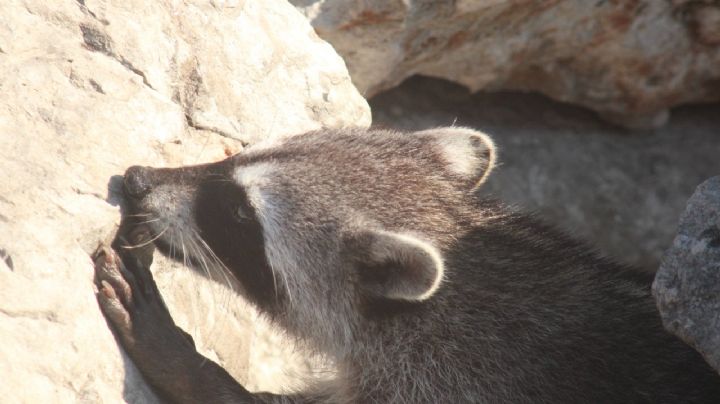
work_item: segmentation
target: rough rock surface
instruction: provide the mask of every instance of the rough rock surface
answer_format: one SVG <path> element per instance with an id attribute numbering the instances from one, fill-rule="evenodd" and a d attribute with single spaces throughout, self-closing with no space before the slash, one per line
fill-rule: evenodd
<path id="1" fill-rule="evenodd" d="M 491 135 L 498 146 L 500 163 L 481 190 L 524 209 L 534 209 L 545 219 L 589 241 L 610 256 L 653 272 L 657 270 L 661 257 L 676 233 L 677 221 L 696 185 L 720 172 L 720 104 L 682 107 L 675 110 L 668 125 L 652 131 L 630 132 L 599 120 L 593 113 L 582 108 L 555 102 L 537 94 L 505 93 L 470 93 L 460 85 L 437 79 L 413 77 L 398 87 L 370 99 L 374 123 L 414 130 L 454 124 L 478 128 Z"/>
<path id="2" fill-rule="evenodd" d="M 420 74 L 448 79 L 463 84 L 473 91 L 506 89 L 539 91 L 557 100 L 583 105 L 601 113 L 607 119 L 631 127 L 658 127 L 667 121 L 669 107 L 683 103 L 720 99 L 720 3 L 712 0 L 543 0 L 461 0 L 457 1 L 393 0 L 354 1 L 350 0 L 290 0 L 309 18 L 320 36 L 330 42 L 346 61 L 354 83 L 368 97 L 397 84 L 411 75 Z"/>
<path id="3" fill-rule="evenodd" d="M 700 185 L 689 201 L 686 210 L 681 219 L 677 236 L 670 249 L 666 253 L 653 285 L 653 292 L 665 326 L 670 331 L 697 349 L 716 370 L 720 371 L 720 201 L 720 176 L 709 179 Z"/>
<path id="4" fill-rule="evenodd" d="M 322 126 L 369 125 L 369 107 L 353 86 L 343 63 L 332 47 L 318 38 L 301 13 L 282 0 L 151 2 L 136 0 L 117 2 L 94 0 L 3 0 L 0 5 L 0 257 L 0 402 L 17 403 L 65 402 L 116 403 L 123 400 L 134 403 L 154 402 L 153 396 L 118 347 L 96 304 L 92 283 L 93 270 L 89 255 L 101 239 L 110 237 L 119 220 L 117 176 L 132 164 L 168 166 L 217 160 L 259 139 L 291 134 Z M 269 357 L 277 348 L 264 342 L 264 325 L 257 326 L 256 316 L 219 285 L 214 285 L 183 268 L 176 268 L 160 259 L 155 267 L 157 279 L 180 325 L 192 333 L 203 351 L 221 362 L 235 375 L 257 389 L 275 389 L 285 378 L 279 373 L 289 355 Z M 302 362 L 292 362 L 301 371 Z"/>

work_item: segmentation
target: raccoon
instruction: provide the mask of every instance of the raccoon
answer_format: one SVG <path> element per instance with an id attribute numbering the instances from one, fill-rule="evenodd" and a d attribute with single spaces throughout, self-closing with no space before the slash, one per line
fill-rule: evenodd
<path id="1" fill-rule="evenodd" d="M 537 218 L 481 196 L 477 190 L 493 169 L 497 151 L 490 137 L 469 128 L 449 127 L 411 133 L 361 129 L 321 130 L 254 147 L 218 163 L 176 168 L 130 167 L 124 175 L 124 191 L 130 209 L 114 247 L 102 247 L 95 256 L 99 304 L 119 340 L 150 385 L 166 400 L 179 403 L 463 403 L 720 403 L 720 379 L 698 353 L 664 330 L 650 293 L 651 276 L 613 262 Z M 173 323 L 149 271 L 154 246 L 165 252 L 182 250 L 182 260 L 219 271 L 239 285 L 236 290 L 297 341 L 332 359 L 338 368 L 336 379 L 289 395 L 249 392 L 218 365 L 197 353 L 190 337 Z"/>

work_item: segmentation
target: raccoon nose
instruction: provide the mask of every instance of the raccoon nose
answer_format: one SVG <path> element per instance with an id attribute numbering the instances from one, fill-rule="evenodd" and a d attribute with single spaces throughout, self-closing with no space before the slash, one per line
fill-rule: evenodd
<path id="1" fill-rule="evenodd" d="M 151 185 L 149 172 L 149 168 L 140 166 L 132 166 L 126 170 L 123 183 L 124 187 L 124 191 L 127 196 L 138 199 L 142 198 L 151 191 Z"/>

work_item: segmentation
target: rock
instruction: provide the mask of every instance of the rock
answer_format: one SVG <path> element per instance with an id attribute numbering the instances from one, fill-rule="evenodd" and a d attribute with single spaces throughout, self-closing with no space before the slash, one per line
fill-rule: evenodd
<path id="1" fill-rule="evenodd" d="M 692 31 L 698 41 L 709 46 L 715 46 L 720 45 L 720 6 L 708 3 L 706 4 L 699 2 L 693 2 L 688 5 L 685 16 Z"/>
<path id="2" fill-rule="evenodd" d="M 653 285 L 653 292 L 665 327 L 699 351 L 716 370 L 720 371 L 720 282 L 720 176 L 709 179 L 700 185 L 689 201 L 685 212 L 681 218 L 678 233 L 671 247 L 666 253 Z"/>
<path id="3" fill-rule="evenodd" d="M 658 127 L 666 123 L 669 107 L 684 103 L 720 100 L 720 3 L 710 1 L 672 0 L 623 1 L 549 0 L 542 1 L 466 0 L 449 2 L 416 0 L 404 1 L 291 0 L 310 20 L 320 36 L 331 43 L 346 61 L 354 83 L 368 97 L 396 85 L 411 75 L 418 74 L 442 78 L 460 83 L 472 90 L 507 90 L 538 91 L 555 99 L 591 108 L 610 121 L 634 128 Z"/>
<path id="4" fill-rule="evenodd" d="M 263 138 L 284 136 L 323 126 L 369 125 L 369 107 L 353 86 L 344 64 L 330 46 L 318 38 L 303 16 L 283 0 L 169 2 L 77 0 L 73 1 L 9 0 L 0 2 L 0 198 L 0 378 L 1 402 L 38 402 L 139 403 L 156 401 L 127 357 L 121 352 L 97 306 L 92 287 L 93 267 L 89 256 L 100 240 L 110 238 L 119 221 L 118 177 L 130 164 L 168 166 L 217 160 Z M 157 257 L 156 278 L 180 325 L 190 332 L 204 352 L 224 364 L 235 376 L 257 389 L 278 389 L 287 348 L 265 346 L 266 328 L 246 306 L 225 289 Z M 279 359 L 260 355 L 276 350 L 284 352 Z M 288 360 L 290 367 L 304 368 L 303 362 Z"/>

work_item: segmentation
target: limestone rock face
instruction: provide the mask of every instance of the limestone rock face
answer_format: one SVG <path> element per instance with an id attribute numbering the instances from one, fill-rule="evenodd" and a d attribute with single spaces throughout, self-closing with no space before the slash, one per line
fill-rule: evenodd
<path id="1" fill-rule="evenodd" d="M 668 117 L 667 109 L 677 104 L 720 99 L 720 2 L 706 0 L 631 0 L 627 1 L 585 0 L 463 0 L 455 1 L 391 0 L 356 1 L 350 0 L 290 0 L 309 18 L 319 35 L 331 43 L 347 62 L 354 84 L 368 97 L 415 74 L 429 75 L 461 83 L 473 91 L 506 89 L 538 91 L 558 100 L 582 105 L 597 111 L 607 119 L 631 127 L 652 127 L 664 124 Z"/>
<path id="2" fill-rule="evenodd" d="M 98 308 L 93 291 L 91 254 L 100 240 L 110 238 L 119 220 L 118 176 L 130 165 L 174 166 L 218 160 L 264 138 L 290 135 L 323 126 L 370 125 L 369 107 L 351 83 L 344 63 L 331 46 L 319 39 L 303 16 L 283 0 L 270 0 L 157 2 L 86 0 L 4 0 L 0 4 L 0 237 L 0 401 L 16 403 L 65 402 L 81 403 L 154 402 L 154 398 L 131 363 L 120 350 Z M 155 276 L 179 324 L 192 334 L 203 352 L 216 359 L 251 388 L 272 389 L 284 379 L 278 373 L 284 359 L 267 357 L 275 349 L 262 341 L 266 326 L 257 326 L 256 315 L 225 288 L 158 258 Z"/>
<path id="3" fill-rule="evenodd" d="M 681 219 L 678 234 L 671 247 L 666 253 L 653 285 L 653 290 L 665 327 L 672 332 L 697 349 L 716 370 L 720 371 L 720 305 L 720 177 L 714 177 L 701 184 L 689 201 L 686 210 Z"/>

